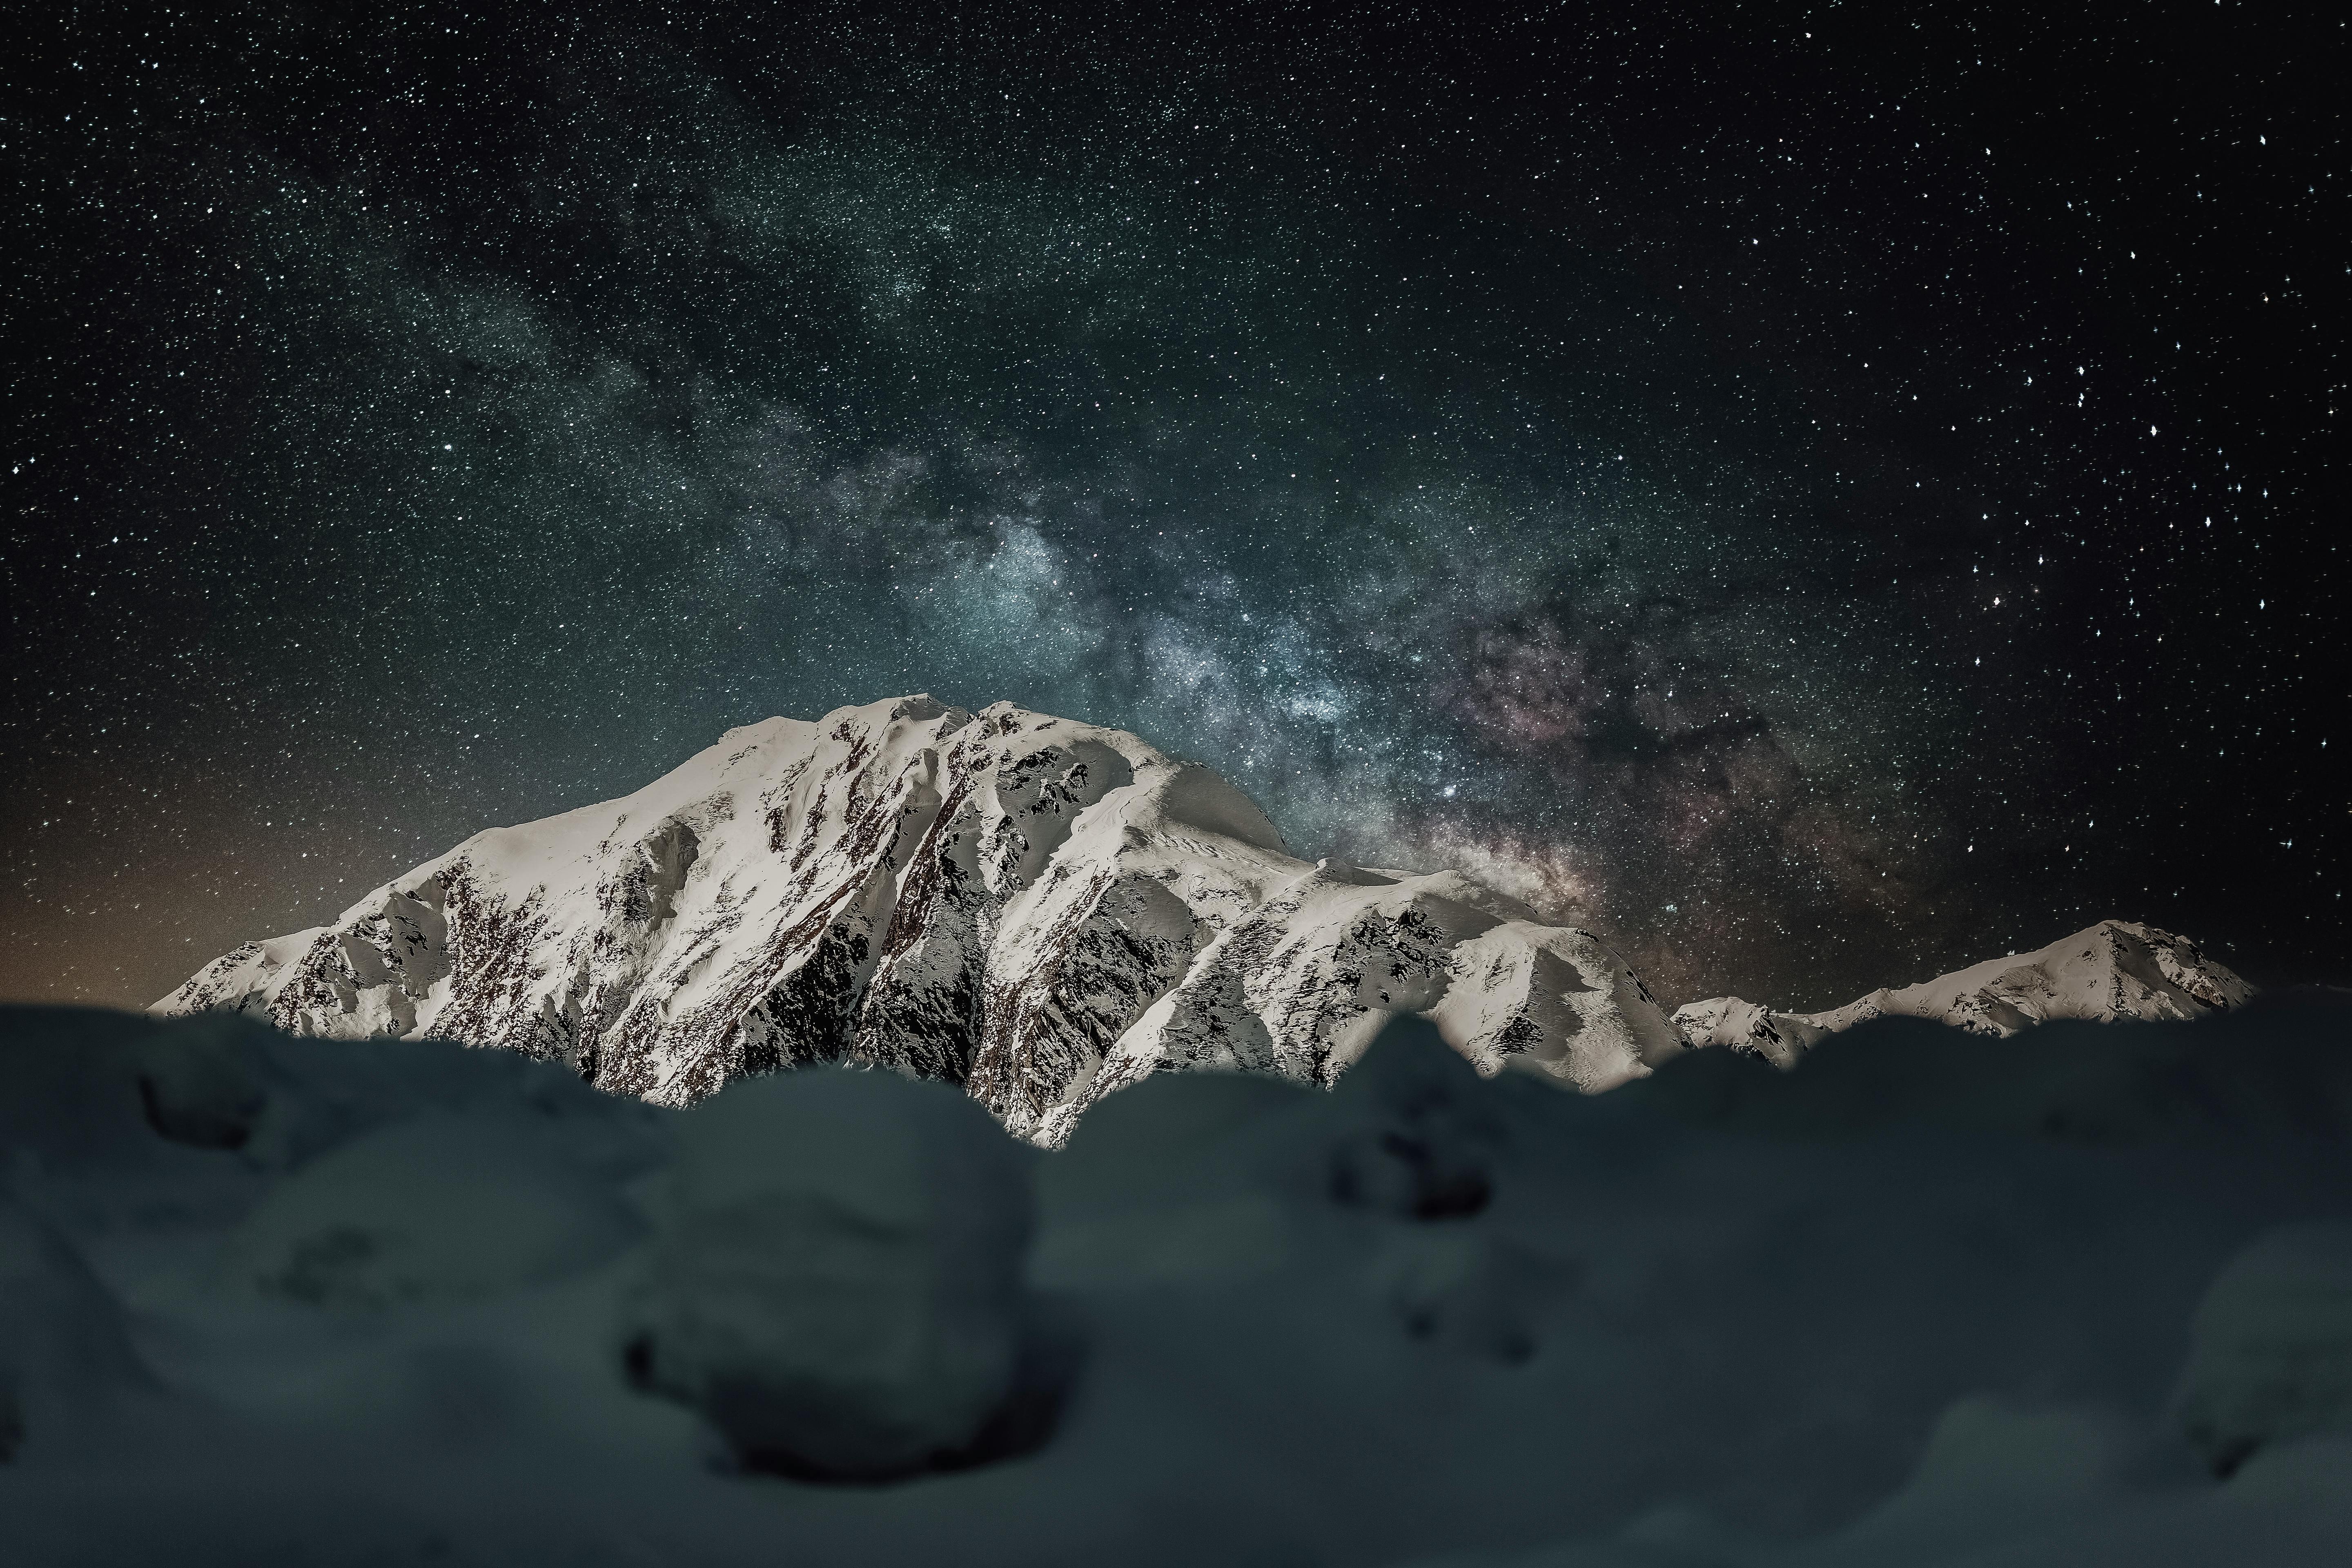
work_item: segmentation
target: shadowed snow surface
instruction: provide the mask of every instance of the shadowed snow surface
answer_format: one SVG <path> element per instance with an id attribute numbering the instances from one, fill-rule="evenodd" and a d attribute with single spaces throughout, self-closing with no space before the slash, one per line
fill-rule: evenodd
<path id="1" fill-rule="evenodd" d="M 563 1067 L 432 1042 L 297 1039 L 241 1019 L 0 1010 L 1 1373 L 13 1456 L 0 1467 L 0 1555 L 12 1563 L 951 1562 L 961 1563 L 2335 1563 L 2352 1559 L 2341 1227 L 2352 1215 L 2352 1026 L 2342 997 L 2294 994 L 2195 1024 L 2053 1024 L 2011 1040 L 1886 1017 L 1823 1040 L 1786 1072 L 1737 1051 L 1693 1051 L 1606 1095 L 1561 1095 L 1529 1075 L 1483 1076 L 1415 1019 L 1391 1028 L 1328 1094 L 1271 1076 L 1163 1072 L 1096 1105 L 1063 1148 L 1030 1155 L 977 1118 L 932 1123 L 894 1098 L 945 1091 L 868 1071 L 821 1134 L 731 1096 L 793 1098 L 839 1067 L 744 1084 L 688 1112 L 596 1093 Z M 1066 1348 L 1057 1398 L 1027 1440 L 884 1486 L 749 1473 L 693 1400 L 647 1390 L 630 1338 L 719 1284 L 704 1324 L 754 1335 L 801 1268 L 869 1313 L 813 1311 L 811 1334 L 874 1334 L 875 1400 L 907 1398 L 942 1310 L 975 1314 L 939 1428 L 964 1431 L 1001 1380 L 1014 1319 L 1049 1322 Z M 761 1352 L 778 1388 L 809 1370 L 793 1339 Z M 1024 1204 L 1035 1214 L 1018 1299 L 1003 1260 L 1018 1258 Z M 788 1261 L 746 1273 L 730 1260 L 781 1248 Z M 877 1205 L 842 1207 L 832 1172 Z"/>

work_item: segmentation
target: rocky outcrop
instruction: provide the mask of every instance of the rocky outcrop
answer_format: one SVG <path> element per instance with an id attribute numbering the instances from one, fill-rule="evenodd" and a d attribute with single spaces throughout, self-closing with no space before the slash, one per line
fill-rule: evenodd
<path id="1" fill-rule="evenodd" d="M 245 1012 L 296 1034 L 341 1037 L 437 1036 L 562 1060 L 600 1087 L 669 1105 L 694 1102 L 736 1076 L 824 1059 L 863 1060 L 959 1084 L 1018 1134 L 1058 1142 L 1096 1098 L 1156 1071 L 1223 1067 L 1328 1085 L 1395 1014 L 1421 1014 L 1484 1073 L 1518 1068 L 1591 1091 L 1641 1075 L 1685 1047 L 1640 980 L 1590 934 L 1541 924 L 1529 910 L 1454 872 L 1419 875 L 1295 858 L 1259 808 L 1211 770 L 1170 757 L 1132 735 L 999 705 L 973 713 L 916 697 L 835 711 L 815 724 L 778 718 L 741 729 L 635 795 L 521 826 L 492 829 L 365 896 L 331 926 L 236 948 L 155 1005 L 159 1013 Z"/>

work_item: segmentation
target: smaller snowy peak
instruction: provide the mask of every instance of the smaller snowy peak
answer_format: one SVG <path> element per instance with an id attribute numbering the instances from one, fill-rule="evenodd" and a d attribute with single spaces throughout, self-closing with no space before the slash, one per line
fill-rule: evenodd
<path id="1" fill-rule="evenodd" d="M 332 928 L 317 927 L 263 941 L 247 942 L 208 963 L 152 1006 L 152 1011 L 168 1016 L 215 1011 L 267 1017 L 285 971 L 310 952 L 320 940 L 331 936 Z"/>
<path id="2" fill-rule="evenodd" d="M 1805 1015 L 1780 1012 L 1732 996 L 1686 1004 L 1675 1013 L 1674 1025 L 1685 1045 L 1751 1051 L 1786 1068 L 1820 1038 L 1881 1016 L 1923 1017 L 1990 1037 L 2005 1037 L 2057 1018 L 2101 1022 L 2184 1020 L 2242 1005 L 2255 994 L 2252 986 L 2186 938 L 2135 922 L 2107 920 L 2031 953 L 2005 955 L 1913 986 L 1878 990 L 1834 1010 Z"/>
<path id="3" fill-rule="evenodd" d="M 1673 1014 L 1673 1024 L 1680 1038 L 1692 1048 L 1719 1047 L 1756 1054 L 1784 1068 L 1791 1067 L 1801 1054 L 1828 1031 L 1808 1018 L 1780 1011 L 1733 995 L 1685 1004 Z"/>
<path id="4" fill-rule="evenodd" d="M 1832 1012 L 1811 1016 L 1811 1021 L 1832 1033 L 1880 1016 L 1931 1017 L 1980 1034 L 2006 1037 L 2042 1022 L 2063 1018 L 2098 1021 L 2190 1019 L 2242 1004 L 2253 995 L 2253 987 L 2183 937 L 2140 924 L 2110 919 L 2032 953 L 1996 959 L 1901 990 L 1881 990 Z"/>

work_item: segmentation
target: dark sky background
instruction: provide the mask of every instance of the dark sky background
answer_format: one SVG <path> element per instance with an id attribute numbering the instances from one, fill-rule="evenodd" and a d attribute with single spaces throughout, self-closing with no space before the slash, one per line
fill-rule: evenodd
<path id="1" fill-rule="evenodd" d="M 0 995 L 144 1004 L 235 942 L 313 923 L 475 830 L 628 792 L 741 722 L 923 689 L 1125 726 L 1242 783 L 1304 854 L 1471 871 L 1616 942 L 1671 1002 L 1719 991 L 1818 1006 L 2121 915 L 2189 931 L 2262 982 L 2347 977 L 2340 442 L 2347 227 L 2340 6 L 2093 5 L 2022 25 L 2011 6 L 1786 5 L 929 8 L 859 3 L 725 12 L 718 6 L 68 8 L 12 37 L 5 123 L 5 688 L 0 701 Z"/>

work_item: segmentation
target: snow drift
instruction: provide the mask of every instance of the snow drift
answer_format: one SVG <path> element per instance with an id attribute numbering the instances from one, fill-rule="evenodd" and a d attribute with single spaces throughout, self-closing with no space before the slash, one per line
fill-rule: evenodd
<path id="1" fill-rule="evenodd" d="M 0 1369 L 15 1428 L 0 1472 L 0 1556 L 30 1565 L 277 1562 L 1136 1563 L 1461 1562 L 1746 1568 L 1980 1563 L 2336 1564 L 2352 1557 L 2352 1319 L 2342 1239 L 2352 1211 L 2352 1017 L 2342 996 L 2291 994 L 2190 1024 L 2052 1023 L 2012 1040 L 1885 1017 L 1825 1039 L 1783 1072 L 1742 1051 L 1691 1051 L 1606 1095 L 1562 1095 L 1529 1074 L 1482 1076 L 1417 1019 L 1383 1035 L 1328 1094 L 1275 1076 L 1163 1072 L 1100 1102 L 1059 1151 L 1024 1150 L 949 1088 L 824 1066 L 730 1085 L 686 1111 L 596 1093 L 563 1066 L 444 1043 L 297 1039 L 245 1021 L 0 1008 Z M 991 1436 L 1021 1405 L 1027 1335 L 1060 1335 L 1062 1396 L 1014 1442 Z M 273 1287 L 309 1247 L 321 1289 Z"/>
<path id="2" fill-rule="evenodd" d="M 702 1411 L 747 1465 L 791 1473 L 868 1479 L 906 1475 L 968 1455 L 1012 1402 L 1030 1323 L 1022 1270 L 1032 1222 L 1030 1184 L 1021 1153 L 970 1100 L 940 1084 L 910 1082 L 888 1073 L 792 1072 L 741 1085 L 689 1112 L 665 1196 L 659 1236 L 645 1258 L 626 1311 L 626 1359 L 633 1379 Z"/>

